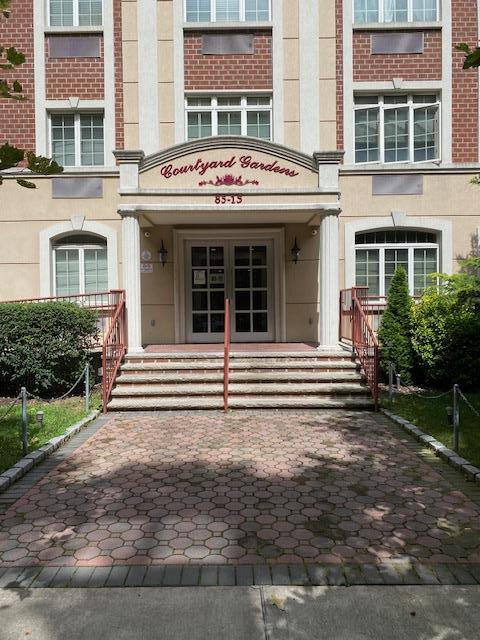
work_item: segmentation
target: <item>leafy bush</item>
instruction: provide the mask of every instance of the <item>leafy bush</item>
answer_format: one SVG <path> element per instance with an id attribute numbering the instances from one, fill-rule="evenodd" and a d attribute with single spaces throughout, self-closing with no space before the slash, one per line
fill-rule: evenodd
<path id="1" fill-rule="evenodd" d="M 45 303 L 8 303 L 0 304 L 0 394 L 16 394 L 21 386 L 25 386 L 29 392 L 46 397 L 50 397 L 63 393 L 74 383 L 89 360 L 90 356 L 89 351 L 97 336 L 96 313 L 89 309 L 83 308 L 74 303 L 52 301 Z"/>
<path id="2" fill-rule="evenodd" d="M 480 351 L 480 258 L 473 258 L 461 262 L 462 272 L 452 276 L 441 275 L 440 286 L 431 289 L 424 295 L 414 311 L 414 346 L 421 376 L 426 383 L 434 386 L 447 387 L 457 383 L 466 388 L 479 389 Z"/>
<path id="3" fill-rule="evenodd" d="M 380 344 L 380 365 L 382 373 L 386 376 L 388 372 L 388 363 L 392 362 L 396 369 L 397 373 L 401 375 L 401 380 L 406 384 L 411 384 L 413 380 L 414 355 L 412 343 L 412 301 L 409 294 L 407 275 L 403 268 L 399 267 L 395 271 L 388 294 L 386 307 L 378 333 L 378 337 Z"/>

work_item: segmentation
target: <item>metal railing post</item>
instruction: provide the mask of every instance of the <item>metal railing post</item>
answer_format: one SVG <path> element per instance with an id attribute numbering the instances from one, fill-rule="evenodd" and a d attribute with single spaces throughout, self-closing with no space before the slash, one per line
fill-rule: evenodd
<path id="1" fill-rule="evenodd" d="M 22 448 L 24 456 L 28 454 L 28 426 L 27 403 L 27 392 L 25 387 L 21 387 L 21 399 L 22 407 L 21 405 L 22 428 Z"/>
<path id="2" fill-rule="evenodd" d="M 90 375 L 89 365 L 87 364 L 85 368 L 85 404 L 86 412 L 88 412 L 90 407 Z"/>
<path id="3" fill-rule="evenodd" d="M 458 453 L 459 451 L 459 423 L 460 419 L 459 412 L 458 384 L 454 384 L 453 391 L 453 447 L 455 452 Z"/>

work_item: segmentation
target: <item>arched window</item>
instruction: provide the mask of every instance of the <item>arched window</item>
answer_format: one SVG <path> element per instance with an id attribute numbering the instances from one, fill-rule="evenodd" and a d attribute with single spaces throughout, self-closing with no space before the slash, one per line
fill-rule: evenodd
<path id="1" fill-rule="evenodd" d="M 355 233 L 355 278 L 357 286 L 368 286 L 370 295 L 376 295 L 381 297 L 387 295 L 393 276 L 397 267 L 402 266 L 407 273 L 410 295 L 420 295 L 432 282 L 431 274 L 439 271 L 439 245 L 437 235 L 427 231 L 398 229 Z"/>
<path id="2" fill-rule="evenodd" d="M 53 250 L 54 284 L 54 295 L 61 296 L 100 292 L 108 290 L 107 241 L 103 238 L 98 236 L 86 234 L 64 236 L 54 241 L 52 245 Z"/>

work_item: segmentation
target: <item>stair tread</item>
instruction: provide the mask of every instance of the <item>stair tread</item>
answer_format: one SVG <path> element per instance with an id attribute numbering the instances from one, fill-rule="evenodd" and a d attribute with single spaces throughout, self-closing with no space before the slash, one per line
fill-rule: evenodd
<path id="1" fill-rule="evenodd" d="M 229 399 L 229 405 L 231 409 L 254 408 L 310 408 L 373 409 L 373 402 L 370 397 L 354 398 L 340 398 L 330 396 L 316 397 L 308 396 L 304 397 L 298 396 L 289 397 L 279 396 L 260 397 L 256 396 L 236 396 Z M 178 409 L 223 409 L 223 401 L 219 397 L 200 397 L 193 398 L 162 397 L 133 399 L 129 398 L 113 398 L 108 405 L 108 410 L 133 410 Z"/>
<path id="2" fill-rule="evenodd" d="M 252 384 L 230 383 L 229 388 L 229 394 L 273 394 L 277 393 L 286 394 L 346 394 L 350 393 L 357 394 L 368 393 L 368 388 L 358 383 L 327 383 L 296 383 L 286 382 L 284 383 L 268 383 Z M 136 396 L 171 395 L 178 396 L 223 394 L 223 384 L 207 383 L 201 384 L 197 383 L 173 384 L 141 384 L 128 387 L 124 386 L 116 386 L 112 393 L 113 396 Z"/>
<path id="3" fill-rule="evenodd" d="M 194 371 L 185 373 L 169 372 L 162 372 L 146 374 L 138 373 L 123 373 L 116 379 L 116 384 L 152 384 L 159 383 L 163 384 L 171 382 L 182 383 L 190 383 L 223 382 L 223 371 L 215 372 Z M 361 373 L 354 371 L 336 372 L 295 372 L 295 382 L 305 381 L 316 382 L 340 382 L 359 381 L 363 379 Z M 230 372 L 230 382 L 243 381 L 292 381 L 292 373 L 283 371 L 267 371 L 258 372 L 242 371 L 236 371 Z"/>
<path id="4" fill-rule="evenodd" d="M 267 362 L 265 361 L 252 363 L 251 361 L 230 361 L 230 369 L 280 369 L 284 370 L 289 369 L 349 369 L 353 370 L 358 369 L 358 364 L 350 360 L 331 361 L 325 360 L 320 361 L 302 360 L 293 360 L 288 362 L 282 361 Z M 140 363 L 132 363 L 127 361 L 121 368 L 122 371 L 173 371 L 196 370 L 223 370 L 223 358 L 215 362 L 208 360 L 201 362 L 180 362 L 176 363 L 168 362 Z"/>

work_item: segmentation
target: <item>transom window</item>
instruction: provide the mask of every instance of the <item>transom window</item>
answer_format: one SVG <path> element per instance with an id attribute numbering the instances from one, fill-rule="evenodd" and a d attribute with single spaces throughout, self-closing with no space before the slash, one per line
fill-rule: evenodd
<path id="1" fill-rule="evenodd" d="M 100 292 L 108 290 L 107 244 L 103 239 L 95 236 L 83 235 L 65 237 L 56 242 L 53 247 L 54 266 L 55 270 L 54 284 L 55 288 L 54 295 L 61 296 Z"/>
<path id="2" fill-rule="evenodd" d="M 402 266 L 407 273 L 410 295 L 420 295 L 430 285 L 435 283 L 430 274 L 438 272 L 438 257 L 439 249 L 436 235 L 431 232 L 403 230 L 386 230 L 356 234 L 356 286 L 368 286 L 370 295 L 382 297 L 387 295 L 394 274 L 397 267 Z"/>
<path id="3" fill-rule="evenodd" d="M 185 0 L 185 18 L 187 22 L 237 22 L 250 21 L 254 22 L 263 21 L 270 21 L 271 17 L 271 0 Z"/>
<path id="4" fill-rule="evenodd" d="M 186 123 L 187 139 L 191 140 L 210 136 L 223 135 L 242 135 L 271 140 L 271 116 L 272 108 L 270 96 L 211 96 L 207 97 L 186 97 Z"/>
<path id="5" fill-rule="evenodd" d="M 50 131 L 51 155 L 61 166 L 93 166 L 104 165 L 104 131 L 103 114 L 68 113 L 70 114 L 50 114 Z"/>
<path id="6" fill-rule="evenodd" d="M 364 96 L 355 96 L 355 163 L 378 162 L 382 163 L 434 161 L 440 159 L 440 103 L 436 94 L 406 95 Z"/>
<path id="7" fill-rule="evenodd" d="M 373 23 L 382 22 L 386 23 L 403 22 L 435 22 L 439 20 L 440 12 L 440 0 L 353 0 L 354 23 Z"/>
<path id="8" fill-rule="evenodd" d="M 49 12 L 49 22 L 50 26 L 98 26 L 102 25 L 103 16 L 102 15 L 102 0 L 49 0 L 48 6 Z"/>

